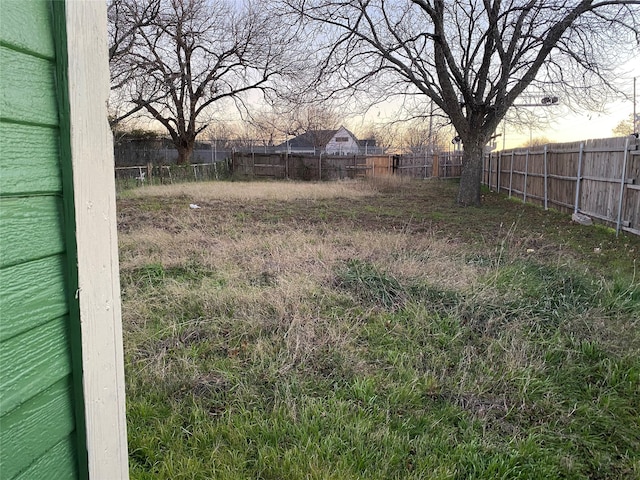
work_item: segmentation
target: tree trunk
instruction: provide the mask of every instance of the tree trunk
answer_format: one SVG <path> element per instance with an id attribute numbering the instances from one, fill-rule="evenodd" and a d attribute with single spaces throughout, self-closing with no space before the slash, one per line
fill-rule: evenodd
<path id="1" fill-rule="evenodd" d="M 195 143 L 191 142 L 186 143 L 176 146 L 178 153 L 177 165 L 185 165 L 189 164 L 191 159 Z"/>
<path id="2" fill-rule="evenodd" d="M 483 157 L 484 145 L 480 139 L 473 139 L 464 143 L 463 166 L 457 199 L 458 204 L 464 206 L 479 206 L 481 202 L 481 186 L 483 166 Z"/>

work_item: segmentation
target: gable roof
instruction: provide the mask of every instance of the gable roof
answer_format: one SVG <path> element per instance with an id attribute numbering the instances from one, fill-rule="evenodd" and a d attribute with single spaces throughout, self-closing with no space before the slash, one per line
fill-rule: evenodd
<path id="1" fill-rule="evenodd" d="M 292 148 L 313 148 L 324 147 L 338 130 L 311 130 L 288 140 L 277 146 L 280 147 L 287 147 L 287 145 Z"/>
<path id="2" fill-rule="evenodd" d="M 346 127 L 342 126 L 336 131 L 336 133 L 342 130 L 342 131 L 346 132 L 349 136 L 351 136 L 353 140 L 357 142 L 358 141 L 356 136 L 349 130 Z"/>

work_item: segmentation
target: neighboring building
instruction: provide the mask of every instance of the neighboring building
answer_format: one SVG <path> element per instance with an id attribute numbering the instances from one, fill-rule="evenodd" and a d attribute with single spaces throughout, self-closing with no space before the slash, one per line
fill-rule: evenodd
<path id="1" fill-rule="evenodd" d="M 106 2 L 67 0 L 3 0 L 0 30 L 0 243 L 0 474 L 3 479 L 128 479 L 124 376 L 112 136 L 107 123 L 106 103 L 109 93 Z"/>
<path id="2" fill-rule="evenodd" d="M 311 130 L 288 140 L 273 148 L 276 153 L 281 152 L 308 154 L 347 155 L 370 154 L 377 154 L 381 153 L 379 148 L 376 147 L 376 143 L 374 139 L 359 140 L 345 127 L 341 126 L 338 130 Z"/>
<path id="3" fill-rule="evenodd" d="M 357 138 L 348 130 L 344 127 L 340 127 L 332 136 L 325 146 L 325 152 L 329 155 L 357 155 L 360 151 Z"/>
<path id="4" fill-rule="evenodd" d="M 383 153 L 383 149 L 378 147 L 375 139 L 362 139 L 364 140 L 357 140 L 360 154 L 369 155 L 369 154 L 374 155 L 378 155 Z"/>
<path id="5" fill-rule="evenodd" d="M 290 152 L 314 154 L 324 152 L 325 147 L 338 130 L 328 130 L 311 130 L 290 139 L 274 147 L 275 153 L 284 152 Z"/>

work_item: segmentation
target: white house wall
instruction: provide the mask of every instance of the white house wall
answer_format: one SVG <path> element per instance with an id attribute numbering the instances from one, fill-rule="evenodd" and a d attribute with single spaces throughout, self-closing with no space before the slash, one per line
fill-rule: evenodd
<path id="1" fill-rule="evenodd" d="M 359 147 L 356 139 L 345 127 L 341 127 L 333 136 L 326 146 L 326 153 L 329 155 L 344 155 L 359 154 Z M 347 138 L 347 141 L 337 141 L 338 138 Z"/>

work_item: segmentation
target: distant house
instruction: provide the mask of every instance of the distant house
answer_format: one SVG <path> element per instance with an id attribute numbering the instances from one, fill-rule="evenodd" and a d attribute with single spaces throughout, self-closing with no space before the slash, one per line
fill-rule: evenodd
<path id="1" fill-rule="evenodd" d="M 359 154 L 359 147 L 357 138 L 348 130 L 344 127 L 340 127 L 333 135 L 327 143 L 325 147 L 325 152 L 329 155 L 340 155 Z"/>
<path id="2" fill-rule="evenodd" d="M 374 139 L 358 140 L 355 135 L 342 125 L 338 130 L 311 130 L 288 140 L 275 147 L 275 152 L 287 152 L 317 154 L 324 153 L 328 155 L 352 155 L 372 153 L 376 153 L 376 143 Z"/>
<path id="3" fill-rule="evenodd" d="M 290 139 L 275 147 L 275 152 L 282 152 L 309 153 L 313 154 L 317 153 L 324 152 L 327 144 L 332 138 L 338 130 L 311 130 Z"/>

